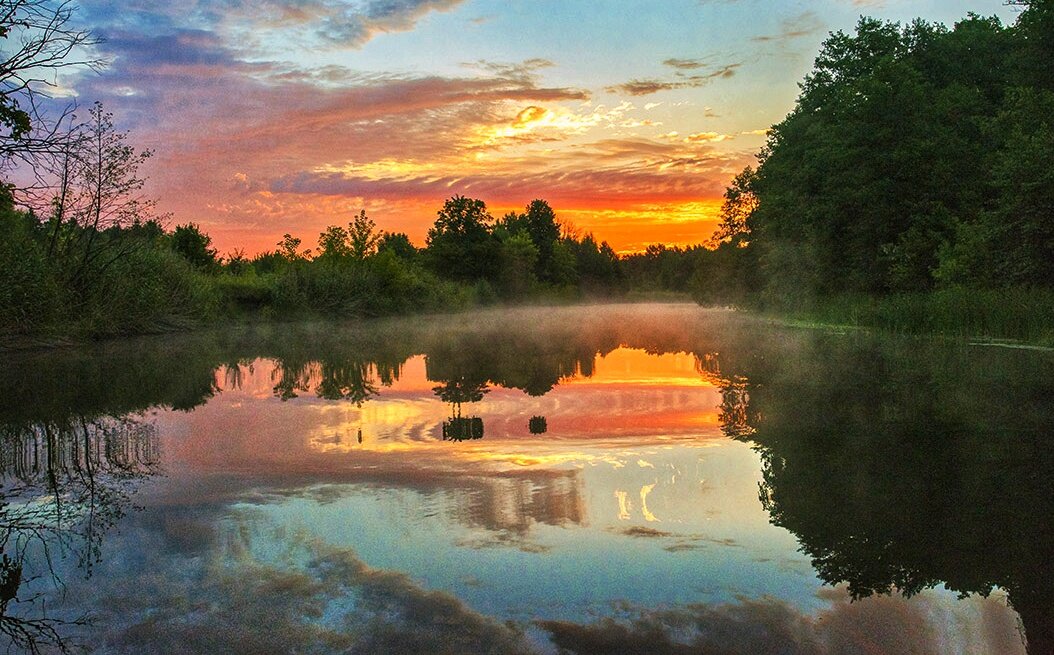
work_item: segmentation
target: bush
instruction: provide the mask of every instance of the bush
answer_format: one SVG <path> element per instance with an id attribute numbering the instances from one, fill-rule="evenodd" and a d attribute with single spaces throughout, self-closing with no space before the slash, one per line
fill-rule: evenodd
<path id="1" fill-rule="evenodd" d="M 63 304 L 60 289 L 35 234 L 36 224 L 32 218 L 7 208 L 0 208 L 0 265 L 0 331 L 10 333 L 28 333 L 41 330 L 55 321 Z"/>

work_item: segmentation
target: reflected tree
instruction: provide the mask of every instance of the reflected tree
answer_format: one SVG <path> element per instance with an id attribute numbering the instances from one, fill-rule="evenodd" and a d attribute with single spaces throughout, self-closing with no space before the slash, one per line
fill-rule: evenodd
<path id="1" fill-rule="evenodd" d="M 275 366 L 271 372 L 272 382 L 274 382 L 273 390 L 274 396 L 284 401 L 299 397 L 299 393 L 309 391 L 310 385 L 311 361 L 303 358 L 284 357 L 277 360 Z"/>
<path id="2" fill-rule="evenodd" d="M 330 351 L 317 358 L 299 354 L 288 355 L 278 359 L 272 373 L 274 395 L 284 401 L 298 397 L 300 393 L 312 391 L 320 398 L 327 400 L 349 400 L 359 406 L 380 393 L 380 386 L 389 386 L 399 379 L 403 361 L 380 352 L 371 356 L 358 352 L 348 354 Z"/>
<path id="3" fill-rule="evenodd" d="M 124 516 L 139 482 L 159 471 L 161 456 L 155 426 L 130 417 L 90 418 L 79 416 L 64 420 L 17 425 L 9 423 L 0 428 L 0 471 L 2 478 L 0 513 L 0 631 L 14 647 L 35 653 L 45 649 L 69 652 L 67 631 L 87 622 L 87 617 L 48 613 L 47 594 L 63 585 L 57 562 L 72 554 L 80 571 L 90 578 L 95 564 L 101 559 L 104 535 Z"/>
<path id="4" fill-rule="evenodd" d="M 469 402 L 480 402 L 489 390 L 485 381 L 471 380 L 462 377 L 457 379 L 447 381 L 440 385 L 433 387 L 433 393 L 443 401 L 451 404 L 452 417 L 442 425 L 443 440 L 458 441 L 483 439 L 484 433 L 483 420 L 478 417 L 462 417 L 462 403 Z"/>
<path id="5" fill-rule="evenodd" d="M 1004 589 L 1022 620 L 1031 655 L 1054 652 L 1054 605 L 1050 598 L 1054 566 L 1048 554 L 1054 546 L 1054 458 L 1048 444 L 1054 409 L 1048 400 L 1054 392 L 1048 363 L 1001 354 L 983 358 L 968 352 L 917 352 L 919 345 L 860 344 L 819 338 L 804 351 L 768 352 L 746 375 L 724 377 L 722 419 L 727 434 L 753 442 L 764 466 L 759 498 L 775 524 L 794 532 L 821 579 L 830 584 L 846 583 L 854 598 L 897 592 L 909 596 L 942 583 L 958 593 L 988 595 L 997 587 Z"/>
<path id="6" fill-rule="evenodd" d="M 484 438 L 484 425 L 481 417 L 467 417 L 455 416 L 443 423 L 442 430 L 442 436 L 444 441 L 455 441 L 478 440 Z"/>
<path id="7" fill-rule="evenodd" d="M 543 434 L 547 432 L 547 421 L 545 416 L 534 416 L 529 419 L 528 426 L 529 432 L 532 434 Z"/>
<path id="8" fill-rule="evenodd" d="M 322 362 L 319 367 L 319 381 L 316 387 L 316 393 L 321 398 L 329 400 L 349 400 L 359 406 L 372 397 L 377 395 L 379 391 L 373 375 L 374 367 L 372 363 L 364 361 L 350 361 L 348 362 Z"/>

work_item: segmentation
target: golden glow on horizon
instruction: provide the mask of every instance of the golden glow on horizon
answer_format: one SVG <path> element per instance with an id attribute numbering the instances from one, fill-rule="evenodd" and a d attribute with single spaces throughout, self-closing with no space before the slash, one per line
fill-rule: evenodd
<path id="1" fill-rule="evenodd" d="M 451 131 L 437 123 L 438 134 L 424 133 L 411 137 L 420 143 L 436 140 L 436 147 L 385 147 L 373 142 L 367 155 L 340 136 L 290 153 L 292 169 L 284 173 L 279 184 L 270 184 L 276 173 L 263 157 L 278 157 L 281 153 L 258 153 L 256 141 L 243 156 L 251 160 L 221 174 L 231 188 L 220 197 L 180 194 L 169 208 L 179 214 L 201 214 L 202 202 L 213 219 L 201 220 L 221 253 L 242 247 L 250 255 L 273 249 L 284 232 L 300 238 L 310 248 L 327 225 L 342 225 L 364 207 L 382 231 L 405 232 L 420 247 L 445 199 L 458 194 L 485 200 L 494 217 L 520 210 L 534 198 L 547 199 L 561 222 L 579 234 L 591 233 L 621 253 L 639 252 L 654 242 L 680 247 L 705 243 L 716 229 L 724 184 L 751 159 L 749 149 L 717 150 L 718 142 L 741 137 L 706 131 L 688 131 L 674 139 L 653 115 L 660 104 L 625 101 L 608 104 L 567 100 L 534 103 L 503 100 L 483 115 Z M 173 176 L 168 185 L 186 186 L 184 176 Z M 382 134 L 388 129 L 382 120 L 374 121 Z M 166 167 L 177 170 L 175 160 Z"/>
<path id="2" fill-rule="evenodd" d="M 363 30 L 355 44 L 307 43 L 329 31 L 314 22 L 336 19 L 329 11 L 305 14 L 304 23 L 266 24 L 274 39 L 245 39 L 261 29 L 255 14 L 225 5 L 213 12 L 174 15 L 158 6 L 94 16 L 110 29 L 151 40 L 164 25 L 179 50 L 142 53 L 130 48 L 138 38 L 116 39 L 106 45 L 105 84 L 91 86 L 92 76 L 73 80 L 63 93 L 91 95 L 106 90 L 141 145 L 157 149 L 146 191 L 175 222 L 198 222 L 222 255 L 241 248 L 250 256 L 272 249 L 286 232 L 312 248 L 326 225 L 342 225 L 364 208 L 383 230 L 406 233 L 420 246 L 443 201 L 456 193 L 485 201 L 496 217 L 538 198 L 547 200 L 560 218 L 626 254 L 653 244 L 692 245 L 708 241 L 725 186 L 745 166 L 753 163 L 766 133 L 792 106 L 805 57 L 733 55 L 745 44 L 764 50 L 787 45 L 765 30 L 744 42 L 737 22 L 713 36 L 727 45 L 702 53 L 692 20 L 711 29 L 712 10 L 687 0 L 688 11 L 663 3 L 642 22 L 633 11 L 596 9 L 587 20 L 558 26 L 589 36 L 589 57 L 555 35 L 552 12 L 497 11 L 509 20 L 471 22 L 473 39 L 441 22 L 410 20 L 393 29 Z M 502 30 L 523 20 L 535 26 L 532 39 L 510 38 Z M 429 32 L 428 39 L 395 36 L 403 30 Z M 459 48 L 437 49 L 428 44 L 456 39 Z M 624 29 L 636 35 L 627 45 Z"/>
<path id="3" fill-rule="evenodd" d="M 527 467 L 585 466 L 605 463 L 618 468 L 634 462 L 642 468 L 649 464 L 642 459 L 613 460 L 609 455 L 590 451 L 624 434 L 651 434 L 652 443 L 684 442 L 684 429 L 691 429 L 692 443 L 700 446 L 699 433 L 720 437 L 718 411 L 720 397 L 712 383 L 699 374 L 695 355 L 684 353 L 654 355 L 638 349 L 619 348 L 594 362 L 593 376 L 565 378 L 549 395 L 531 400 L 517 390 L 493 389 L 482 402 L 464 404 L 462 414 L 484 418 L 486 439 L 464 442 L 454 449 L 438 440 L 439 426 L 450 417 L 451 407 L 436 400 L 430 389 L 438 383 L 425 379 L 424 356 L 412 357 L 403 367 L 400 379 L 361 407 L 325 404 L 318 409 L 321 419 L 307 437 L 310 449 L 324 453 L 389 453 L 414 451 L 416 457 L 440 457 L 447 460 Z M 550 437 L 542 442 L 522 428 L 531 413 L 546 415 L 550 424 Z M 607 406 L 605 412 L 582 414 L 576 407 Z M 564 438 L 593 439 L 593 447 L 587 442 L 562 442 Z M 670 396 L 687 392 L 694 395 L 689 397 Z"/>
<path id="4" fill-rule="evenodd" d="M 630 254 L 644 251 L 648 245 L 657 244 L 686 247 L 707 242 L 718 226 L 721 200 L 635 205 L 631 203 L 618 208 L 563 207 L 554 205 L 559 222 L 581 236 L 591 232 L 598 241 L 606 241 L 618 254 Z M 420 200 L 389 205 L 367 210 L 381 230 L 406 233 L 417 246 L 423 247 L 426 233 L 440 206 L 431 201 Z M 315 248 L 318 234 L 328 225 L 346 224 L 365 202 L 343 199 L 331 203 L 317 198 L 318 206 L 313 206 L 305 198 L 301 225 L 289 232 L 303 239 L 304 247 Z M 210 233 L 222 254 L 236 248 L 245 248 L 247 253 L 253 254 L 274 249 L 278 240 L 259 231 L 256 226 L 251 224 L 229 228 L 221 228 Z M 488 205 L 491 214 L 497 218 L 511 211 L 522 211 L 531 198 L 526 199 L 522 205 Z M 416 164 L 401 163 L 394 166 L 412 167 Z"/>

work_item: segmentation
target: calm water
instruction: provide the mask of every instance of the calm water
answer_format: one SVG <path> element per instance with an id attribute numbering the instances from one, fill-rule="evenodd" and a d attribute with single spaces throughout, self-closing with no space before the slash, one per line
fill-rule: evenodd
<path id="1" fill-rule="evenodd" d="M 9 356 L 0 361 L 4 560 L 0 569 L 0 630 L 18 643 L 75 644 L 103 653 L 329 653 L 1026 653 L 1051 653 L 1054 610 L 1047 592 L 1054 578 L 1054 460 L 1049 441 L 1054 409 L 1054 353 L 779 328 L 684 304 L 522 310 L 344 325 L 292 326 L 141 340 L 81 349 Z"/>

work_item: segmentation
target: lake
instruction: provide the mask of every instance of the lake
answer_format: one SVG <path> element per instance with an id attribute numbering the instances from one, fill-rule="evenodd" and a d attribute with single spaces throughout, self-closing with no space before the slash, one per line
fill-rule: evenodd
<path id="1" fill-rule="evenodd" d="M 788 328 L 734 313 L 675 303 L 520 309 L 335 324 L 273 325 L 6 355 L 0 360 L 4 557 L 0 571 L 0 632 L 18 646 L 82 645 L 101 653 L 1050 653 L 1054 647 L 1054 608 L 1046 592 L 1054 579 L 1054 457 L 1049 442 L 1054 416 L 1054 353 L 964 343 Z"/>

